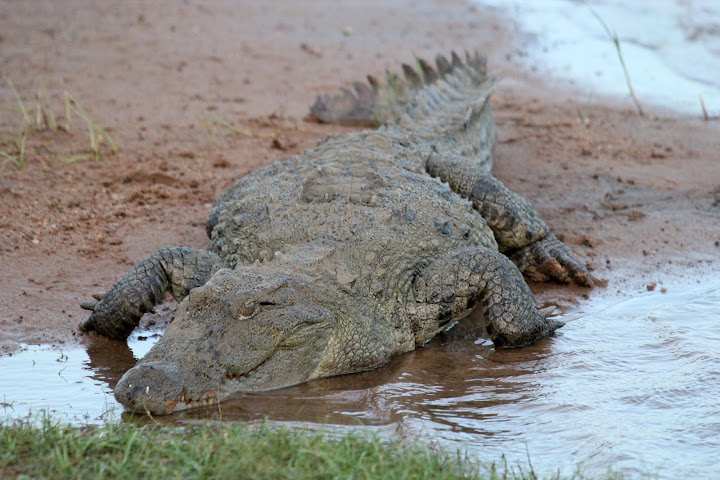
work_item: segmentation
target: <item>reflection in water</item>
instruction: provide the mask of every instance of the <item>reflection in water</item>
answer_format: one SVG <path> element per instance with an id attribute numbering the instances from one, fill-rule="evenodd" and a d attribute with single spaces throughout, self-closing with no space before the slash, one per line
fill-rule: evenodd
<path id="1" fill-rule="evenodd" d="M 130 339 L 132 349 L 124 342 L 111 341 L 97 336 L 92 337 L 85 349 L 76 347 L 65 350 L 35 345 L 23 345 L 23 352 L 0 358 L 0 418 L 35 418 L 42 410 L 50 413 L 52 418 L 74 423 L 100 423 L 116 417 L 123 411 L 112 395 L 112 389 L 125 371 L 133 366 L 149 349 L 154 342 L 138 340 L 138 335 L 134 334 Z"/>
<path id="2" fill-rule="evenodd" d="M 89 358 L 87 365 L 93 373 L 91 378 L 97 380 L 106 384 L 111 392 L 126 371 L 134 366 L 137 360 L 127 343 L 123 342 L 114 341 L 95 335 L 89 340 L 86 351 Z"/>
<path id="3" fill-rule="evenodd" d="M 425 348 L 398 357 L 377 371 L 319 380 L 291 388 L 259 394 L 238 395 L 220 405 L 157 418 L 164 422 L 187 424 L 215 418 L 227 422 L 267 421 L 288 426 L 321 427 L 327 431 L 370 430 L 384 435 L 396 433 L 406 438 L 434 441 L 451 451 L 466 451 L 471 458 L 498 460 L 503 454 L 511 462 L 525 463 L 528 452 L 537 472 L 547 473 L 560 469 L 570 474 L 579 462 L 587 474 L 604 473 L 609 466 L 636 472 L 658 472 L 662 478 L 720 477 L 717 455 L 720 444 L 720 324 L 717 320 L 720 303 L 720 282 L 700 287 L 670 287 L 668 293 L 648 292 L 620 300 L 595 299 L 580 309 L 565 314 L 566 325 L 560 334 L 525 349 L 495 351 L 479 328 L 467 322 L 431 341 Z M 101 341 L 90 346 L 79 371 L 67 369 L 62 373 L 67 383 L 48 387 L 49 378 L 58 375 L 51 369 L 27 382 L 39 389 L 65 395 L 72 388 L 74 399 L 53 408 L 71 419 L 69 412 L 97 411 L 115 404 L 109 389 L 134 362 L 133 354 L 119 342 Z M 8 361 L 24 355 L 1 359 L 0 396 L 11 383 L 30 377 L 34 366 L 14 367 L 15 376 L 6 376 Z M 14 411 L 4 411 L 7 416 L 22 416 L 23 389 L 14 389 L 5 402 L 15 399 Z M 33 355 L 45 352 L 58 357 L 58 351 L 34 350 Z M 130 342 L 134 350 L 151 342 Z M 101 399 L 90 393 L 90 387 L 101 390 Z M 65 355 L 70 359 L 86 352 L 74 351 Z"/>

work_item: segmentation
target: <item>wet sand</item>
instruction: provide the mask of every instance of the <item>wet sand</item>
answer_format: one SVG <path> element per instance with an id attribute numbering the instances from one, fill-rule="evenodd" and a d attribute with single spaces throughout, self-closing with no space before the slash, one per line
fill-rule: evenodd
<path id="1" fill-rule="evenodd" d="M 7 1 L 0 9 L 0 74 L 10 78 L 31 110 L 37 93 L 44 91 L 47 107 L 63 123 L 63 91 L 68 91 L 119 143 L 117 156 L 101 144 L 101 160 L 58 165 L 58 161 L 88 152 L 89 138 L 84 123 L 76 116 L 70 132 L 42 130 L 29 133 L 26 146 L 27 167 L 21 171 L 5 163 L 0 188 L 0 354 L 17 350 L 19 342 L 61 345 L 85 343 L 90 339 L 76 330 L 85 313 L 79 306 L 93 292 L 105 290 L 135 263 L 161 245 L 206 246 L 204 223 L 211 201 L 235 179 L 261 166 L 300 152 L 321 137 L 348 130 L 341 127 L 306 122 L 307 107 L 317 95 L 411 60 L 413 54 L 427 58 L 456 49 L 484 51 L 499 81 L 492 102 L 499 133 L 495 174 L 513 190 L 529 199 L 558 234 L 608 282 L 607 287 L 589 290 L 557 285 L 532 285 L 543 303 L 557 303 L 565 313 L 580 307 L 587 297 L 638 291 L 655 282 L 694 283 L 716 275 L 720 253 L 720 179 L 718 122 L 705 122 L 658 110 L 646 117 L 637 117 L 631 103 L 605 102 L 568 90 L 553 90 L 552 83 L 516 68 L 514 60 L 525 53 L 514 44 L 509 21 L 459 1 L 398 1 L 387 7 L 385 2 L 227 2 L 127 2 L 93 3 L 40 1 Z M 1 137 L 14 139 L 22 119 L 9 86 L 0 86 Z M 220 124 L 218 118 L 231 123 L 232 130 Z"/>

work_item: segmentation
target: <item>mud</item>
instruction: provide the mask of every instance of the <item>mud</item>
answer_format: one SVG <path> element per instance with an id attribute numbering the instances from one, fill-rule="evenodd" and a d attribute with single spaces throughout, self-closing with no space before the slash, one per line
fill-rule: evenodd
<path id="1" fill-rule="evenodd" d="M 91 292 L 105 289 L 133 264 L 161 245 L 205 246 L 207 242 L 203 227 L 210 201 L 238 177 L 258 167 L 301 151 L 321 137 L 346 130 L 305 121 L 308 104 L 319 94 L 409 60 L 415 54 L 431 58 L 438 52 L 476 48 L 486 53 L 500 80 L 492 102 L 500 133 L 495 174 L 512 189 L 530 199 L 549 224 L 609 282 L 607 292 L 627 291 L 651 282 L 695 278 L 717 269 L 720 207 L 719 125 L 666 113 L 640 118 L 630 108 L 590 102 L 579 92 L 559 91 L 514 68 L 513 59 L 523 55 L 507 33 L 509 21 L 460 2 L 371 2 L 360 7 L 351 2 L 235 2 L 137 3 L 31 2 L 12 1 L 0 7 L 2 74 L 13 81 L 34 121 L 35 95 L 43 93 L 44 112 L 53 112 L 62 125 L 64 114 L 63 92 L 67 90 L 118 143 L 120 152 L 113 156 L 107 142 L 100 144 L 100 161 L 59 162 L 89 152 L 87 125 L 75 116 L 70 132 L 37 127 L 26 137 L 26 167 L 21 171 L 5 161 L 0 179 L 0 352 L 13 352 L 19 342 L 62 344 L 85 342 L 75 327 L 85 314 L 78 306 Z M 3 84 L 0 123 L 1 137 L 14 141 L 23 118 L 10 88 Z M 574 306 L 583 295 L 604 295 L 603 289 L 589 292 L 554 286 L 537 286 L 542 300 Z"/>
<path id="2" fill-rule="evenodd" d="M 597 436 L 569 460 L 598 459 L 600 466 L 620 463 L 643 427 L 642 418 L 618 418 L 627 405 L 646 402 L 658 392 L 628 394 L 602 411 L 595 410 L 621 382 L 656 381 L 645 368 L 671 368 L 676 360 L 649 356 L 632 361 L 649 344 L 677 346 L 673 338 L 702 340 L 690 352 L 672 351 L 698 365 L 717 365 L 701 354 L 718 335 L 693 323 L 683 333 L 668 326 L 700 318 L 704 322 L 717 313 L 720 201 L 720 125 L 649 107 L 650 116 L 637 117 L 631 103 L 608 102 L 577 91 L 553 89 L 552 82 L 517 69 L 514 61 L 526 53 L 512 41 L 510 21 L 459 1 L 382 1 L 252 2 L 105 2 L 12 0 L 0 5 L 0 74 L 12 80 L 35 122 L 35 95 L 43 93 L 43 113 L 51 111 L 64 126 L 64 91 L 68 91 L 119 144 L 116 156 L 105 142 L 100 145 L 100 161 L 60 162 L 90 152 L 87 124 L 75 116 L 69 132 L 35 127 L 26 138 L 26 167 L 21 171 L 3 159 L 0 181 L 0 354 L 19 362 L 12 371 L 44 358 L 60 371 L 63 351 L 88 357 L 83 371 L 46 372 L 71 384 L 88 373 L 100 390 L 91 402 L 96 405 L 134 358 L 130 349 L 76 330 L 85 313 L 78 304 L 114 283 L 130 266 L 161 245 L 207 246 L 204 223 L 211 201 L 235 179 L 260 166 L 298 153 L 321 137 L 348 130 L 305 121 L 307 108 L 315 96 L 419 56 L 432 58 L 436 53 L 475 48 L 486 53 L 499 81 L 492 101 L 499 133 L 495 174 L 513 190 L 529 199 L 558 234 L 607 281 L 607 286 L 591 290 L 555 285 L 532 285 L 542 304 L 555 303 L 570 322 L 561 335 L 519 352 L 495 352 L 470 323 L 374 372 L 318 382 L 268 395 L 260 402 L 238 402 L 238 419 L 254 419 L 268 414 L 281 421 L 376 424 L 415 437 L 427 432 L 459 445 L 482 446 L 485 454 L 517 453 L 527 432 L 556 431 L 547 426 L 567 416 L 577 423 L 597 418 Z M 682 311 L 659 323 L 653 309 L 641 318 L 621 312 L 602 314 L 593 306 L 611 304 L 618 298 L 663 298 L 678 292 L 688 296 L 677 305 L 702 305 L 702 312 Z M 14 143 L 23 120 L 10 87 L 0 86 L 0 137 Z M 703 398 L 709 385 L 695 375 L 693 389 L 669 384 L 662 398 L 684 407 L 684 398 Z M 717 438 L 717 432 L 695 424 L 698 435 L 688 440 L 693 458 L 703 458 L 702 438 Z M 581 379 L 598 383 L 604 395 L 569 400 Z M 566 453 L 584 439 L 569 434 L 545 446 Z M 667 424 L 652 440 L 665 444 L 683 425 Z M 158 325 L 170 320 L 174 306 L 168 303 L 158 317 L 145 319 Z M 10 416 L 22 401 L 5 395 L 0 406 Z M 563 358 L 586 363 L 574 373 L 561 370 Z M 632 429 L 630 437 L 616 437 L 612 427 Z M 699 401 L 697 416 L 712 413 Z M 653 465 L 664 463 L 654 457 L 645 459 Z"/>
<path id="3" fill-rule="evenodd" d="M 714 269 L 719 256 L 720 176 L 716 154 L 720 147 L 717 122 L 704 122 L 666 114 L 640 118 L 631 109 L 586 102 L 578 92 L 556 91 L 513 67 L 512 59 L 520 54 L 507 33 L 508 19 L 498 18 L 461 2 L 376 2 L 359 7 L 351 2 L 228 2 L 165 4 L 111 2 L 102 4 L 8 1 L 0 10 L 3 76 L 10 78 L 32 114 L 37 92 L 45 94 L 44 111 L 53 111 L 62 124 L 64 91 L 68 91 L 120 145 L 114 156 L 106 142 L 100 146 L 100 161 L 58 162 L 89 151 L 89 135 L 83 122 L 75 117 L 70 133 L 39 128 L 29 133 L 26 148 L 27 165 L 21 172 L 6 161 L 0 181 L 0 319 L 2 352 L 14 351 L 18 342 L 63 344 L 85 342 L 75 328 L 84 315 L 78 304 L 94 291 L 106 289 L 130 266 L 161 245 L 206 246 L 203 225 L 210 201 L 236 178 L 260 166 L 301 151 L 320 137 L 346 129 L 306 122 L 307 105 L 319 94 L 412 58 L 412 53 L 427 57 L 454 49 L 480 49 L 500 78 L 493 103 L 500 134 L 495 174 L 515 191 L 530 199 L 552 227 L 595 268 L 595 274 L 609 280 L 608 291 L 627 290 L 655 281 L 694 278 Z M 14 139 L 22 118 L 11 90 L 4 84 L 0 128 L 3 138 Z M 574 305 L 578 295 L 603 295 L 602 290 L 588 292 L 555 286 L 538 286 L 542 300 Z"/>

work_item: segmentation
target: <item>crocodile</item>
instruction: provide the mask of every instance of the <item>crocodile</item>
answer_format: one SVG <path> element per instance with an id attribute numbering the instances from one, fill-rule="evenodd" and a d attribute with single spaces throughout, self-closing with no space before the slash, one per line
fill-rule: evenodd
<path id="1" fill-rule="evenodd" d="M 593 286 L 593 276 L 538 215 L 529 202 L 509 190 L 491 174 L 496 131 L 489 103 L 494 84 L 482 55 L 466 54 L 464 60 L 454 52 L 450 58 L 438 56 L 434 66 L 420 60 L 415 68 L 403 65 L 404 79 L 390 74 L 384 83 L 375 79 L 334 96 L 320 96 L 310 110 L 318 120 L 352 124 L 382 123 L 380 127 L 329 137 L 304 153 L 249 173 L 220 195 L 213 204 L 206 224 L 210 242 L 207 250 L 182 247 L 162 247 L 134 267 L 106 293 L 82 305 L 93 312 L 79 327 L 123 341 L 168 291 L 179 303 L 173 320 L 157 343 L 117 384 L 113 393 L 126 410 L 159 414 L 215 403 L 233 394 L 283 388 L 323 377 L 366 371 L 382 366 L 393 356 L 416 349 L 478 308 L 495 348 L 526 346 L 551 334 L 564 323 L 550 316 L 552 308 L 539 309 L 524 277 Z"/>

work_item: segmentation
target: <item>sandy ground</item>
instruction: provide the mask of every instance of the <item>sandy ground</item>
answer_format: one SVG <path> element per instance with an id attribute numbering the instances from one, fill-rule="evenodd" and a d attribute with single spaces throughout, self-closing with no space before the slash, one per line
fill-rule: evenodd
<path id="1" fill-rule="evenodd" d="M 542 302 L 558 303 L 567 312 L 590 297 L 644 289 L 649 283 L 689 283 L 717 277 L 720 248 L 720 127 L 718 121 L 704 122 L 665 112 L 642 118 L 635 115 L 629 102 L 618 106 L 555 86 L 519 69 L 514 62 L 524 54 L 509 20 L 458 1 L 202 1 L 105 1 L 6 0 L 0 4 L 0 74 L 11 80 L 25 103 L 31 122 L 36 122 L 36 95 L 41 92 L 46 119 L 52 111 L 60 127 L 65 127 L 65 90 L 116 140 L 120 150 L 114 156 L 107 141 L 100 144 L 100 161 L 61 162 L 90 151 L 87 124 L 75 114 L 69 132 L 36 126 L 26 137 L 24 170 L 4 160 L 0 182 L 0 354 L 14 351 L 20 343 L 82 344 L 88 339 L 76 329 L 86 313 L 78 306 L 93 292 L 105 290 L 133 264 L 162 245 L 206 246 L 204 223 L 211 201 L 237 178 L 258 167 L 296 154 L 327 134 L 344 132 L 347 128 L 315 124 L 304 119 L 315 96 L 411 60 L 413 55 L 430 58 L 453 49 L 486 52 L 491 70 L 498 72 L 499 82 L 492 102 L 499 131 L 495 175 L 512 189 L 531 200 L 549 224 L 609 285 L 589 290 L 556 285 L 533 285 Z M 13 144 L 24 119 L 10 86 L 0 84 L 0 136 Z M 13 146 L 0 144 L 1 151 L 13 153 Z"/>

